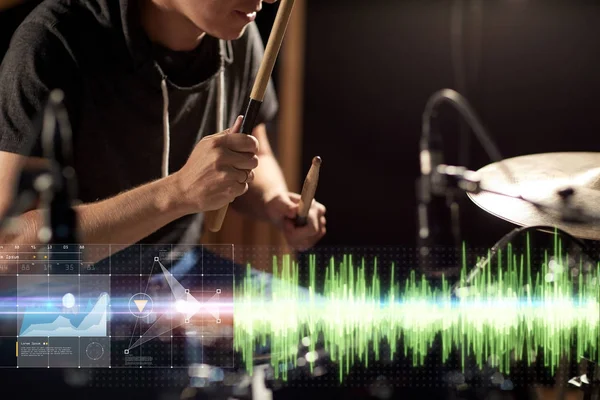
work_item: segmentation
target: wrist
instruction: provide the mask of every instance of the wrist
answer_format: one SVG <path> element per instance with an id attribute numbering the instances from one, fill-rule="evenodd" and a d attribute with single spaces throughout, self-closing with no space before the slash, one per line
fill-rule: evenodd
<path id="1" fill-rule="evenodd" d="M 263 192 L 261 197 L 262 201 L 265 206 L 272 202 L 272 200 L 278 197 L 285 195 L 289 192 L 287 188 L 285 187 L 279 187 L 277 188 L 273 188 L 269 190 L 267 190 Z"/>
<path id="2" fill-rule="evenodd" d="M 163 213 L 174 214 L 178 218 L 194 212 L 187 203 L 183 188 L 178 176 L 179 175 L 174 174 L 161 179 L 156 182 L 155 206 L 158 212 Z"/>

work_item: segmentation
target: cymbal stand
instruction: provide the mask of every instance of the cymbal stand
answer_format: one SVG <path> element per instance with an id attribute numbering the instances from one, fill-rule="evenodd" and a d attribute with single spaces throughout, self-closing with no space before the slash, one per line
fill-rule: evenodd
<path id="1" fill-rule="evenodd" d="M 598 368 L 596 363 L 588 359 L 582 357 L 582 360 L 587 360 L 587 370 L 586 374 L 576 377 L 572 378 L 568 383 L 580 389 L 584 394 L 583 400 L 600 400 L 600 376 Z"/>

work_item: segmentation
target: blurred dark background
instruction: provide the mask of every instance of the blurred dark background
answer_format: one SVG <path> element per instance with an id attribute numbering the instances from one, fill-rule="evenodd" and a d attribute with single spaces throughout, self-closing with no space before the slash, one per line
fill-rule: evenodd
<path id="1" fill-rule="evenodd" d="M 418 154 L 422 112 L 429 96 L 441 88 L 454 88 L 466 96 L 493 137 L 504 157 L 558 151 L 600 151 L 600 124 L 597 94 L 600 88 L 600 2 L 583 0 L 457 1 L 446 0 L 386 1 L 329 0 L 308 2 L 308 31 L 306 69 L 303 165 L 306 172 L 312 156 L 319 154 L 324 158 L 317 198 L 328 206 L 328 234 L 322 243 L 333 245 L 414 245 L 416 240 L 416 217 L 415 180 L 419 172 Z M 471 135 L 460 135 L 458 113 L 445 107 L 440 116 L 447 122 L 441 127 L 445 142 L 446 161 L 478 169 L 491 162 Z M 465 200 L 462 206 L 464 240 L 475 246 L 489 247 L 514 227 L 491 216 Z M 452 33 L 460 29 L 464 33 L 458 41 Z"/>

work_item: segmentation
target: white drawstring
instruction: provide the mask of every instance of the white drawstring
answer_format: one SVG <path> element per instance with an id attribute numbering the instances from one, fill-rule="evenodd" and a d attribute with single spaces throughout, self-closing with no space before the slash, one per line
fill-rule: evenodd
<path id="1" fill-rule="evenodd" d="M 225 63 L 233 61 L 232 43 L 220 40 L 220 57 L 221 61 L 218 80 L 217 97 L 218 104 L 217 109 L 217 128 L 218 132 L 224 131 L 226 123 L 225 112 L 226 107 L 225 74 Z M 167 79 L 163 76 L 161 83 L 161 87 L 163 100 L 163 143 L 162 166 L 162 178 L 169 176 L 170 142 L 169 100 L 169 96 L 167 83 Z"/>
<path id="2" fill-rule="evenodd" d="M 161 84 L 163 103 L 163 143 L 162 166 L 162 178 L 167 177 L 169 174 L 170 143 L 170 135 L 169 112 L 169 97 L 166 78 L 163 77 Z"/>
<path id="3" fill-rule="evenodd" d="M 225 40 L 219 40 L 220 50 L 220 67 L 218 81 L 217 106 L 217 132 L 224 132 L 226 123 L 225 119 L 226 98 L 225 89 L 225 64 L 228 57 L 227 50 L 228 50 L 227 46 L 228 42 L 223 41 Z"/>

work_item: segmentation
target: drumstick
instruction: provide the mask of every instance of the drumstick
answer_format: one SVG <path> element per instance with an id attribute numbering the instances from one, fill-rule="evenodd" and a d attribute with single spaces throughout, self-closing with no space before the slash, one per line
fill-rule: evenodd
<path id="1" fill-rule="evenodd" d="M 312 202 L 314 198 L 318 183 L 320 167 L 322 162 L 321 158 L 317 156 L 313 158 L 311 167 L 305 180 L 302 190 L 298 214 L 295 221 L 296 227 L 301 227 L 307 225 L 307 218 Z"/>
<path id="2" fill-rule="evenodd" d="M 266 47 L 264 56 L 256 78 L 242 124 L 241 133 L 252 134 L 253 129 L 268 86 L 269 81 L 288 25 L 293 8 L 295 0 L 282 0 L 275 20 L 269 40 Z M 225 206 L 219 210 L 209 213 L 207 220 L 208 227 L 211 232 L 218 232 L 221 228 L 228 209 L 228 205 Z"/>

